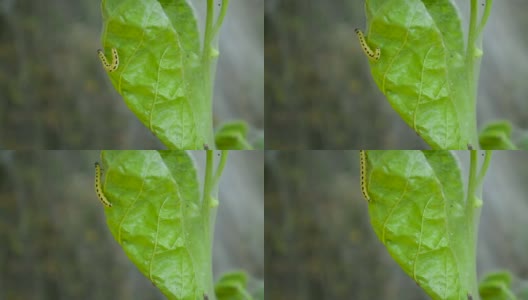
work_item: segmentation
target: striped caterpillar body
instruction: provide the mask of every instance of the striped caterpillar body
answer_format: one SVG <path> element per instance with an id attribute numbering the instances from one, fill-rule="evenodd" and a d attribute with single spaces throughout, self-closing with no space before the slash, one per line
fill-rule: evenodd
<path id="1" fill-rule="evenodd" d="M 366 154 L 365 150 L 360 150 L 360 173 L 361 189 L 364 196 L 367 201 L 371 201 L 368 195 L 366 173 L 366 163 L 367 165 L 366 158 Z"/>
<path id="2" fill-rule="evenodd" d="M 370 58 L 376 61 L 379 60 L 381 54 L 381 50 L 378 48 L 374 49 L 376 50 L 374 51 L 369 47 L 363 34 L 362 31 L 356 28 L 355 32 L 359 39 L 362 48 L 365 54 Z"/>
<path id="3" fill-rule="evenodd" d="M 98 55 L 105 69 L 109 72 L 113 72 L 118 69 L 119 63 L 119 59 L 116 47 L 111 49 L 112 53 L 112 61 L 113 62 L 109 63 L 104 54 L 102 50 L 100 49 L 97 50 Z"/>
<path id="4" fill-rule="evenodd" d="M 96 162 L 95 165 L 95 170 L 96 174 L 95 181 L 95 187 L 97 195 L 102 204 L 107 207 L 112 207 L 112 204 L 108 201 L 103 192 L 101 185 L 101 176 L 102 174 L 100 165 Z"/>

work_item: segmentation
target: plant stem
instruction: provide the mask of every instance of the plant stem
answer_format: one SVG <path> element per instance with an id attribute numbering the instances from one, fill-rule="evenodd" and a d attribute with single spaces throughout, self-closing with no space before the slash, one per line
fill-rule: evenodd
<path id="1" fill-rule="evenodd" d="M 225 150 L 222 150 L 221 153 L 221 159 L 216 170 L 215 175 L 213 179 L 212 187 L 215 188 L 217 187 L 219 180 L 223 172 L 224 168 L 226 164 L 229 151 Z"/>
<path id="2" fill-rule="evenodd" d="M 222 25 L 225 17 L 227 13 L 230 0 L 222 0 L 222 3 L 219 15 L 214 25 L 213 26 L 214 10 L 214 0 L 208 0 L 207 5 L 207 11 L 205 32 L 204 37 L 203 50 L 202 57 L 203 63 L 209 63 L 211 56 L 211 47 L 213 40 L 216 36 Z"/>
<path id="3" fill-rule="evenodd" d="M 477 184 L 476 179 L 477 175 L 478 151 L 472 150 L 470 151 L 470 167 L 465 212 L 467 220 L 467 236 L 468 238 L 467 251 L 472 254 L 468 257 L 476 257 L 476 248 L 478 223 L 479 219 L 478 208 L 475 207 L 475 195 L 477 188 Z M 473 299 L 479 299 L 477 292 L 478 292 L 478 288 L 476 271 L 476 261 L 471 262 L 473 272 L 467 275 L 472 276 L 470 281 L 472 289 Z"/>
<path id="4" fill-rule="evenodd" d="M 211 73 L 213 72 L 211 62 L 211 48 L 214 14 L 214 0 L 207 0 L 207 6 L 206 23 L 204 35 L 202 54 L 201 70 L 202 74 L 204 107 L 207 107 L 207 112 L 203 114 L 207 115 L 208 124 L 203 124 L 209 129 L 206 137 L 206 142 L 212 149 L 216 148 L 214 141 L 214 134 L 212 120 L 212 98 L 213 81 Z"/>
<path id="5" fill-rule="evenodd" d="M 470 7 L 470 17 L 466 55 L 467 82 L 469 91 L 469 107 L 474 111 L 476 111 L 477 84 L 478 84 L 475 76 L 479 69 L 477 64 L 479 55 L 477 53 L 482 53 L 481 51 L 476 49 L 477 43 L 481 37 L 482 32 L 491 13 L 493 0 L 486 0 L 484 11 L 479 24 L 477 24 L 478 12 L 478 0 L 471 0 Z M 476 113 L 473 114 L 472 126 L 475 132 L 471 140 L 472 144 L 479 145 L 478 140 L 478 133 L 476 127 Z"/>
<path id="6" fill-rule="evenodd" d="M 204 182 L 202 200 L 202 210 L 204 213 L 208 213 L 209 207 L 209 200 L 210 194 L 213 188 L 213 168 L 214 156 L 213 158 L 214 153 L 211 149 L 204 152 L 206 152 L 206 170 L 204 180 Z"/>
<path id="7" fill-rule="evenodd" d="M 466 52 L 466 62 L 468 67 L 469 75 L 469 79 L 472 80 L 473 78 L 473 74 L 474 56 L 474 52 L 475 44 L 477 37 L 477 26 L 478 4 L 478 0 L 471 0 L 470 20 L 469 25 L 468 40 Z"/>
<path id="8" fill-rule="evenodd" d="M 486 0 L 485 9 L 480 23 L 478 27 L 477 34 L 476 33 L 477 38 L 479 38 L 486 24 L 488 19 L 491 12 L 492 4 L 493 4 L 493 0 Z"/>
<path id="9" fill-rule="evenodd" d="M 218 32 L 221 27 L 223 23 L 223 21 L 227 13 L 228 8 L 229 4 L 229 0 L 223 0 L 222 3 L 221 10 L 218 17 L 216 22 L 213 28 L 213 32 L 212 33 L 211 38 L 214 38 Z"/>
<path id="10" fill-rule="evenodd" d="M 204 182 L 202 201 L 202 210 L 204 214 L 208 215 L 210 208 L 211 193 L 216 189 L 221 176 L 226 165 L 229 151 L 227 150 L 221 150 L 221 157 L 217 167 L 216 171 L 213 170 L 214 156 L 214 151 L 210 150 L 206 150 L 206 170 Z"/>
<path id="11" fill-rule="evenodd" d="M 206 24 L 205 29 L 203 46 L 202 55 L 202 60 L 204 64 L 208 65 L 210 58 L 210 51 L 212 36 L 213 27 L 214 7 L 214 0 L 207 0 L 207 5 Z"/>
<path id="12" fill-rule="evenodd" d="M 477 38 L 477 27 L 478 5 L 478 0 L 471 0 L 470 8 L 470 18 L 468 35 L 468 39 L 466 51 L 466 55 L 465 62 L 466 60 L 467 83 L 469 95 L 468 99 L 469 103 L 469 108 L 474 111 L 473 116 L 471 121 L 473 132 L 471 140 L 471 144 L 475 144 L 478 149 L 478 133 L 476 127 L 476 95 L 475 66 L 476 58 L 475 53 L 476 49 L 475 49 Z"/>
<path id="13" fill-rule="evenodd" d="M 470 168 L 467 192 L 466 205 L 466 216 L 472 221 L 473 211 L 474 213 L 473 199 L 476 190 L 477 184 L 477 171 L 478 155 L 478 151 L 474 150 L 470 150 Z"/>
<path id="14" fill-rule="evenodd" d="M 202 207 L 201 209 L 204 222 L 204 228 L 206 239 L 205 243 L 209 252 L 208 263 L 211 268 L 210 273 L 208 277 L 209 285 L 209 292 L 212 293 L 214 292 L 213 282 L 212 265 L 212 245 L 213 241 L 214 231 L 215 214 L 211 214 L 211 210 L 210 201 L 212 188 L 213 178 L 213 173 L 214 151 L 208 150 L 206 153 L 206 170 L 204 178 L 204 183 L 202 199 Z M 216 299 L 213 293 L 208 297 L 211 299 Z"/>
<path id="15" fill-rule="evenodd" d="M 485 159 L 483 164 L 480 170 L 479 174 L 477 178 L 476 184 L 477 188 L 480 188 L 482 184 L 484 178 L 486 174 L 490 164 L 493 151 L 491 150 L 486 150 L 485 153 Z"/>

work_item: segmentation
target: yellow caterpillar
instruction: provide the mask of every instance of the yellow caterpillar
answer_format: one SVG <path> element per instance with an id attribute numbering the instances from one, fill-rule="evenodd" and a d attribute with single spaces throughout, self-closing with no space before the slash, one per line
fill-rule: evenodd
<path id="1" fill-rule="evenodd" d="M 95 188 L 99 199 L 104 206 L 108 207 L 112 207 L 112 204 L 108 201 L 103 192 L 101 185 L 101 174 L 102 174 L 100 166 L 96 161 L 95 166 L 95 170 L 96 174 L 95 181 Z"/>
<path id="2" fill-rule="evenodd" d="M 109 72 L 113 72 L 118 69 L 119 63 L 119 59 L 116 47 L 111 49 L 112 53 L 112 61 L 113 62 L 109 63 L 104 54 L 102 50 L 100 49 L 97 50 L 98 55 L 105 69 Z"/>
<path id="3" fill-rule="evenodd" d="M 355 31 L 359 39 L 362 48 L 365 54 L 372 59 L 376 61 L 380 59 L 381 54 L 381 50 L 378 48 L 374 49 L 376 50 L 374 51 L 369 47 L 363 34 L 362 31 L 356 28 Z"/>
<path id="4" fill-rule="evenodd" d="M 366 176 L 367 176 L 366 167 L 367 162 L 366 161 L 366 154 L 365 150 L 360 150 L 360 173 L 361 189 L 364 196 L 367 201 L 371 201 L 368 195 L 367 185 L 367 181 Z"/>

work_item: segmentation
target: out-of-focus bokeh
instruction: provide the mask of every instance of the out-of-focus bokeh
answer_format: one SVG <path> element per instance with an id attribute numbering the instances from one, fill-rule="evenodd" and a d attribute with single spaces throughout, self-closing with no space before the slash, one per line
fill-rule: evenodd
<path id="1" fill-rule="evenodd" d="M 95 50 L 101 48 L 100 35 L 102 28 L 101 1 L 84 0 L 78 1 L 55 0 L 43 1 L 27 1 L 1 0 L 0 5 L 0 149 L 158 149 L 164 147 L 159 141 L 133 114 L 111 84 Z M 241 119 L 249 123 L 251 129 L 257 132 L 263 130 L 263 26 L 262 13 L 264 4 L 263 0 L 232 1 L 219 37 L 219 48 L 220 54 L 217 66 L 214 97 L 214 125 L 233 119 Z M 188 0 L 193 4 L 199 18 L 198 22 L 203 28 L 205 21 L 205 0 Z M 215 8 L 220 4 L 222 0 L 215 0 Z"/>
<path id="2" fill-rule="evenodd" d="M 94 161 L 100 161 L 100 151 L 0 151 L 0 299 L 166 299 L 146 277 L 142 275 L 128 258 L 107 228 L 103 206 L 97 198 L 94 188 Z M 213 267 L 215 282 L 223 272 L 238 270 L 248 272 L 251 286 L 259 286 L 264 278 L 263 237 L 264 216 L 263 207 L 263 151 L 231 151 L 219 187 L 219 201 L 213 250 Z M 194 151 L 200 178 L 203 179 L 205 156 L 204 152 Z"/>
<path id="3" fill-rule="evenodd" d="M 366 30 L 365 1 L 271 0 L 265 2 L 265 87 L 266 103 L 265 107 L 267 139 L 266 149 L 420 149 L 429 148 L 392 108 L 371 77 L 368 60 L 361 49 L 353 28 Z M 528 1 L 494 1 L 491 16 L 484 31 L 483 50 L 484 54 L 481 67 L 477 111 L 479 128 L 492 121 L 499 119 L 509 120 L 513 123 L 515 140 L 527 135 L 528 123 L 528 86 L 525 81 L 528 65 L 528 40 L 525 30 L 527 23 L 524 12 L 528 9 Z M 469 16 L 468 0 L 457 0 L 466 33 Z"/>
<path id="4" fill-rule="evenodd" d="M 390 256 L 370 226 L 367 203 L 361 193 L 359 175 L 359 151 L 267 151 L 265 157 L 265 234 L 266 290 L 268 299 L 314 300 L 327 299 L 355 299 L 359 300 L 390 299 L 425 300 L 429 298 Z M 502 269 L 512 272 L 514 289 L 528 288 L 528 236 L 525 230 L 528 226 L 528 185 L 528 151 L 496 151 L 484 182 L 483 191 L 483 206 L 480 225 L 477 260 L 479 279 L 485 273 Z M 469 157 L 468 151 L 457 151 L 463 170 L 463 178 L 467 180 Z"/>

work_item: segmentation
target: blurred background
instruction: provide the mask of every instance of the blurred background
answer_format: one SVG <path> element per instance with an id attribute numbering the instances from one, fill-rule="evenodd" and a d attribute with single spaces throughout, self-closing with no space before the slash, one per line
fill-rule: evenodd
<path id="1" fill-rule="evenodd" d="M 414 131 L 410 129 L 393 109 L 377 87 L 371 76 L 368 61 L 361 49 L 353 28 L 366 30 L 365 1 L 265 0 L 265 78 L 267 149 L 420 149 L 429 148 Z M 505 118 L 513 123 L 515 141 L 528 135 L 528 102 L 526 98 L 528 87 L 525 83 L 528 66 L 528 38 L 524 29 L 528 23 L 524 13 L 528 8 L 528 2 L 519 0 L 509 1 L 494 1 L 491 15 L 484 31 L 483 50 L 484 54 L 481 67 L 477 110 L 479 130 L 488 122 Z M 469 17 L 469 0 L 456 0 L 466 30 Z"/>
<path id="2" fill-rule="evenodd" d="M 102 28 L 101 1 L 84 0 L 78 1 L 55 0 L 45 1 L 27 1 L 1 0 L 0 5 L 0 149 L 158 149 L 164 147 L 158 140 L 133 114 L 111 84 L 96 54 L 96 50 L 101 47 L 100 36 Z M 263 13 L 264 0 L 248 0 L 244 1 L 232 1 L 219 37 L 219 48 L 220 54 L 217 67 L 214 96 L 214 127 L 225 121 L 239 119 L 246 121 L 254 134 L 262 134 L 264 118 L 263 105 Z M 205 0 L 189 0 L 195 8 L 201 27 L 205 24 Z"/>
<path id="3" fill-rule="evenodd" d="M 143 276 L 127 257 L 108 229 L 102 204 L 98 201 L 94 188 L 94 161 L 100 161 L 100 151 L 0 151 L 0 299 L 166 299 L 147 278 Z M 219 186 L 219 205 L 216 221 L 213 251 L 213 265 L 215 282 L 223 272 L 238 270 L 246 271 L 251 279 L 250 283 L 253 288 L 263 285 L 264 274 L 263 209 L 263 151 L 230 151 L 228 161 Z M 205 167 L 205 152 L 192 152 L 202 180 Z"/>
<path id="4" fill-rule="evenodd" d="M 396 299 L 419 300 L 431 299 L 400 268 L 390 256 L 370 226 L 367 203 L 360 190 L 358 151 L 266 151 L 265 156 L 265 234 L 266 290 L 268 299 L 297 299 L 301 300 L 340 299 Z M 480 222 L 477 260 L 479 279 L 488 272 L 504 269 L 513 273 L 515 290 L 528 289 L 528 237 L 525 230 L 528 226 L 528 201 L 526 196 L 528 192 L 528 151 L 495 151 L 483 187 L 483 208 Z M 461 161 L 463 178 L 467 180 L 469 152 L 457 150 L 456 155 Z"/>

